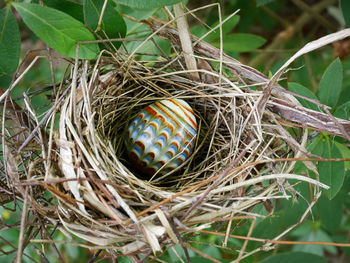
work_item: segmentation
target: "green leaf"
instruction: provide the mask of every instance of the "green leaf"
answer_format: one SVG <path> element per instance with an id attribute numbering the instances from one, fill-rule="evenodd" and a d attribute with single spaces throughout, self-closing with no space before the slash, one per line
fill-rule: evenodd
<path id="1" fill-rule="evenodd" d="M 194 25 L 196 26 L 192 26 L 190 29 L 191 34 L 195 36 L 200 37 L 206 33 L 207 33 L 206 27 L 205 29 L 202 25 Z M 209 36 L 205 39 L 209 39 L 210 38 L 210 34 Z"/>
<path id="2" fill-rule="evenodd" d="M 334 242 L 341 243 L 348 243 L 348 239 L 346 234 L 344 232 L 343 234 L 339 233 L 338 235 L 334 235 L 333 238 Z M 350 247 L 340 247 L 341 250 L 346 253 L 347 256 L 350 256 Z"/>
<path id="3" fill-rule="evenodd" d="M 246 52 L 251 51 L 258 48 L 262 46 L 266 41 L 265 39 L 259 36 L 251 34 L 245 33 L 238 33 L 234 34 L 224 36 L 224 41 L 223 45 L 225 50 L 229 51 Z M 214 45 L 218 46 L 221 44 L 217 41 Z"/>
<path id="4" fill-rule="evenodd" d="M 317 207 L 319 208 L 320 218 L 321 216 L 322 226 L 330 233 L 335 233 L 339 228 L 341 223 L 343 207 L 343 196 L 337 195 L 334 199 L 330 200 L 323 196 L 322 195 L 317 204 Z"/>
<path id="5" fill-rule="evenodd" d="M 292 83 L 288 83 L 288 90 L 290 90 L 290 91 L 308 98 L 318 101 L 318 99 L 314 93 L 312 91 L 298 83 L 290 82 Z M 319 111 L 319 109 L 317 105 L 307 100 L 297 97 L 296 97 L 299 102 L 305 107 L 316 111 Z"/>
<path id="6" fill-rule="evenodd" d="M 0 87 L 7 87 L 11 84 L 12 78 L 10 75 L 2 75 L 2 77 L 0 73 Z"/>
<path id="7" fill-rule="evenodd" d="M 146 9 L 148 8 L 142 9 L 137 9 L 122 5 L 117 5 L 117 10 L 119 13 L 126 14 L 136 20 L 146 19 L 153 15 L 157 12 L 158 8 L 154 8 Z M 143 23 L 139 23 L 135 21 L 131 21 L 130 19 L 127 19 L 123 21 L 125 21 L 127 30 L 127 34 L 132 34 L 136 32 L 141 32 L 141 31 L 146 34 L 145 32 L 150 32 L 149 28 L 144 24 Z"/>
<path id="8" fill-rule="evenodd" d="M 119 13 L 109 1 L 106 6 L 101 23 L 100 27 L 101 27 L 97 33 L 101 36 L 102 39 L 106 39 L 106 35 L 109 39 L 116 38 L 121 38 L 125 37 L 126 33 L 126 25 L 122 17 Z M 84 0 L 84 16 L 85 22 L 92 30 L 96 31 L 97 29 L 101 14 L 101 11 L 103 7 L 104 1 L 96 0 Z M 121 44 L 121 42 L 112 42 L 117 49 Z"/>
<path id="9" fill-rule="evenodd" d="M 149 41 L 141 46 L 140 48 L 139 46 L 140 44 L 135 41 L 130 41 L 125 45 L 128 51 L 131 52 L 135 50 L 137 48 L 139 53 L 144 53 L 146 54 L 144 55 L 139 56 L 140 59 L 145 61 L 146 60 L 153 60 L 151 59 L 155 57 L 152 55 L 146 55 L 147 54 L 162 54 L 158 47 L 156 47 L 153 43 Z M 158 37 L 159 36 L 154 36 L 154 39 L 160 48 L 162 50 L 168 54 L 170 54 L 170 51 L 171 47 L 169 41 L 166 40 Z"/>
<path id="10" fill-rule="evenodd" d="M 301 252 L 290 252 L 286 253 L 281 253 L 267 257 L 260 263 L 282 263 L 280 262 L 287 263 L 298 263 L 302 262 L 315 263 L 327 263 L 327 258 L 323 257 L 309 253 Z"/>
<path id="11" fill-rule="evenodd" d="M 307 149 L 312 153 L 321 157 L 322 157 L 322 155 L 324 150 L 323 148 L 324 144 L 321 143 L 323 139 L 323 137 L 321 136 L 317 136 L 317 137 L 313 139 L 311 143 L 307 146 Z"/>
<path id="12" fill-rule="evenodd" d="M 95 39 L 92 33 L 87 29 L 84 26 L 81 22 L 62 12 L 48 7 L 41 6 L 36 4 L 22 3 L 13 3 L 13 5 L 21 16 L 27 26 L 49 46 L 61 54 L 74 58 L 76 53 L 76 43 L 80 41 L 91 41 Z M 96 58 L 99 52 L 98 44 L 80 44 L 79 49 L 79 58 L 84 59 L 92 59 Z"/>
<path id="13" fill-rule="evenodd" d="M 113 1 L 119 4 L 125 5 L 130 7 L 143 9 L 144 8 L 154 8 L 158 7 L 169 6 L 182 2 L 186 1 L 184 0 L 146 0 L 148 1 L 142 0 L 115 0 Z"/>
<path id="14" fill-rule="evenodd" d="M 266 5 L 272 2 L 277 1 L 275 0 L 257 0 L 256 6 L 258 7 Z"/>
<path id="15" fill-rule="evenodd" d="M 333 107 L 337 105 L 342 87 L 343 71 L 342 64 L 339 58 L 337 58 L 328 66 L 323 75 L 321 80 L 319 92 L 319 97 L 321 102 L 331 107 Z"/>
<path id="16" fill-rule="evenodd" d="M 69 15 L 82 22 L 84 22 L 84 16 L 83 9 L 83 5 L 80 3 L 68 0 L 43 0 L 43 1 L 47 6 L 61 11 L 68 14 Z"/>
<path id="17" fill-rule="evenodd" d="M 350 118 L 350 101 L 347 102 L 338 107 L 337 108 L 335 112 L 334 111 L 334 116 L 339 118 L 346 119 Z"/>
<path id="18" fill-rule="evenodd" d="M 326 251 L 332 254 L 336 254 L 337 250 L 334 246 L 319 244 L 321 245 L 297 245 L 293 247 L 292 251 L 297 252 L 302 252 L 315 254 L 321 256 L 323 256 Z M 316 230 L 317 231 L 312 230 L 304 235 L 300 236 L 297 241 L 303 241 L 312 242 L 316 241 L 321 242 L 333 242 L 332 238 L 324 231 L 320 229 Z M 300 261 L 303 262 L 309 262 L 307 261 Z"/>
<path id="19" fill-rule="evenodd" d="M 343 184 L 345 175 L 344 162 L 319 162 L 318 167 L 321 182 L 322 182 L 330 186 L 330 189 L 326 191 L 326 196 L 330 199 L 334 198 L 341 188 Z M 328 139 L 326 141 L 325 150 L 322 157 L 327 158 L 342 158 L 341 153 L 332 141 Z"/>
<path id="20" fill-rule="evenodd" d="M 240 17 L 239 15 L 235 15 L 223 24 L 222 25 L 222 33 L 224 37 L 224 41 L 229 33 L 233 30 L 238 23 L 239 23 Z M 217 29 L 206 37 L 206 39 L 208 42 L 213 41 L 219 41 L 220 39 L 220 30 L 218 27 Z M 216 27 L 219 23 L 218 21 L 211 26 L 212 28 Z M 221 19 L 224 20 L 225 18 Z M 204 28 L 203 26 L 200 27 Z"/>
<path id="21" fill-rule="evenodd" d="M 196 257 L 191 257 L 191 262 L 194 263 L 212 263 L 213 261 L 209 259 L 205 258 L 201 256 L 194 256 Z M 179 260 L 178 262 L 180 262 Z"/>
<path id="22" fill-rule="evenodd" d="M 232 17 L 222 25 L 222 29 L 223 35 L 228 34 L 234 29 L 239 22 L 240 21 L 240 17 L 239 15 L 235 15 Z"/>
<path id="23" fill-rule="evenodd" d="M 334 198 L 341 188 L 343 184 L 345 175 L 344 162 L 326 161 L 320 161 L 317 165 L 318 170 L 320 177 L 320 182 L 324 183 L 330 187 L 330 189 L 325 191 L 327 197 L 330 199 Z M 308 150 L 315 154 L 319 156 L 327 159 L 332 158 L 342 158 L 342 155 L 339 150 L 335 143 L 328 138 L 330 137 L 323 137 L 319 136 L 309 147 L 308 145 Z"/>
<path id="24" fill-rule="evenodd" d="M 0 68 L 0 76 L 9 75 L 16 71 L 19 62 L 20 50 L 20 36 L 18 26 L 14 17 L 9 7 L 4 9 L 0 10 Z"/>
<path id="25" fill-rule="evenodd" d="M 343 159 L 344 158 L 350 159 L 350 149 L 343 144 L 342 144 L 338 142 L 334 141 L 334 143 L 342 155 Z M 350 170 L 350 161 L 346 161 L 344 162 L 345 164 L 345 168 L 349 170 Z"/>
<path id="26" fill-rule="evenodd" d="M 348 0 L 341 0 L 341 7 L 342 11 L 347 27 L 350 27 L 350 1 Z"/>
<path id="27" fill-rule="evenodd" d="M 177 244 L 173 246 L 172 247 L 172 248 L 168 250 L 166 254 L 161 258 L 164 260 L 166 260 L 166 262 L 176 262 L 178 258 L 180 258 L 184 259 L 186 257 L 184 251 L 181 246 L 182 245 Z"/>
<path id="28" fill-rule="evenodd" d="M 301 200 L 297 202 L 292 202 L 292 200 L 281 200 L 279 205 L 279 209 L 274 213 L 273 217 L 267 217 L 257 224 L 257 225 L 254 229 L 254 236 L 260 238 L 271 239 L 273 238 L 290 226 L 298 222 L 298 221 L 305 211 L 308 205 L 305 201 Z M 260 244 L 256 242 L 248 242 L 248 249 L 251 250 L 256 248 L 260 246 Z M 300 185 L 308 185 L 303 183 Z"/>
<path id="29" fill-rule="evenodd" d="M 348 210 L 350 207 L 350 201 L 348 197 L 350 190 L 350 170 L 347 170 L 346 172 L 346 176 L 344 181 L 344 185 L 341 190 L 341 195 L 342 193 L 345 198 L 343 199 L 344 201 L 344 203 L 346 206 Z"/>

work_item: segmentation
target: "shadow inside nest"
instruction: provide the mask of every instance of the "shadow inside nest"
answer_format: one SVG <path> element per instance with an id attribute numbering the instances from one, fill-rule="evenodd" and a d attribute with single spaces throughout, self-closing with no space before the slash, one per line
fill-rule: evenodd
<path id="1" fill-rule="evenodd" d="M 117 158 L 138 178 L 146 181 L 154 186 L 160 187 L 168 191 L 177 192 L 208 178 L 222 169 L 235 159 L 252 137 L 248 135 L 252 126 L 243 124 L 249 113 L 245 102 L 241 98 L 225 94 L 230 91 L 229 85 L 222 84 L 218 86 L 188 79 L 188 74 L 167 75 L 163 71 L 158 77 L 156 73 L 150 79 L 148 74 L 142 74 L 140 69 L 135 75 L 131 72 L 120 74 L 116 70 L 109 73 L 113 78 L 114 82 L 109 82 L 107 87 L 97 90 L 94 96 L 93 109 L 96 113 L 95 117 L 96 127 L 101 137 L 108 141 L 113 145 Z M 130 123 L 144 107 L 156 101 L 174 97 L 183 99 L 193 108 L 198 125 L 198 134 L 192 155 L 178 168 L 164 175 L 149 176 L 131 164 L 126 151 L 125 142 L 125 136 Z"/>

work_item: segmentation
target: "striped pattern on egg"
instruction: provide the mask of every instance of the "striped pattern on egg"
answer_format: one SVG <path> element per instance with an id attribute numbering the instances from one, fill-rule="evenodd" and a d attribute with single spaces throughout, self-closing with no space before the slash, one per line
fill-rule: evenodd
<path id="1" fill-rule="evenodd" d="M 166 99 L 154 103 L 144 108 L 130 124 L 128 128 L 125 141 L 128 153 L 131 163 L 135 165 L 140 171 L 148 175 L 152 175 L 160 169 L 159 174 L 163 175 L 178 167 L 189 157 L 194 147 L 197 131 L 197 125 L 195 116 L 192 109 L 188 103 L 180 99 Z"/>

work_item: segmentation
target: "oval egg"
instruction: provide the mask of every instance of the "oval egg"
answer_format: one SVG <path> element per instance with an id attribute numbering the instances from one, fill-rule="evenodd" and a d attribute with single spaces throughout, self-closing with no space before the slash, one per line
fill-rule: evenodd
<path id="1" fill-rule="evenodd" d="M 197 125 L 195 116 L 193 111 L 189 104 L 181 99 L 168 99 L 158 101 L 144 108 L 130 124 L 128 128 L 125 140 L 127 150 L 131 163 L 135 165 L 138 170 L 148 175 L 154 175 L 159 169 L 159 174 L 163 175 L 173 170 L 183 163 L 190 155 L 194 147 L 197 131 Z"/>

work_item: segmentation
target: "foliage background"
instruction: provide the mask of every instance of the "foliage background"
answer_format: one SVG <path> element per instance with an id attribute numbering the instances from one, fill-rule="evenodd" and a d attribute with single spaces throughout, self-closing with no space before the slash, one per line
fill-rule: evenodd
<path id="1" fill-rule="evenodd" d="M 308 42 L 350 26 L 350 1 L 324 0 L 232 0 L 203 2 L 194 0 L 188 1 L 187 6 L 190 10 L 206 5 L 207 7 L 195 13 L 196 17 L 188 17 L 192 34 L 202 36 L 208 29 L 205 25 L 212 27 L 219 23 L 218 6 L 209 4 L 220 3 L 223 19 L 240 8 L 239 13 L 223 25 L 224 41 L 224 49 L 226 53 L 242 62 L 258 69 L 265 74 L 271 75 L 290 57 Z M 350 262 L 350 249 L 345 247 L 335 247 L 324 242 L 349 243 L 350 233 L 349 162 L 332 163 L 324 162 L 318 164 L 321 181 L 331 185 L 331 190 L 324 193 L 310 215 L 284 239 L 292 241 L 319 241 L 324 243 L 316 245 L 277 245 L 270 251 L 262 251 L 242 261 L 243 262 Z M 349 119 L 350 113 L 350 39 L 346 39 L 300 57 L 293 65 L 282 84 L 291 91 L 316 99 L 331 107 L 331 112 L 336 116 Z M 276 201 L 274 215 L 257 221 L 252 234 L 253 237 L 269 239 L 297 222 L 311 200 L 307 199 L 310 189 L 304 185 L 299 185 L 295 188 L 302 194 L 298 198 Z M 47 59 L 39 59 L 16 88 L 11 93 L 12 98 L 20 98 L 24 92 L 32 92 L 51 84 L 53 79 L 60 81 L 65 74 L 67 63 L 61 54 L 55 53 L 58 58 L 53 64 L 55 76 L 51 76 L 50 63 Z M 22 63 L 27 65 L 37 56 L 49 52 L 47 47 L 42 41 L 48 36 L 35 34 L 37 23 L 31 24 L 30 20 L 20 8 L 21 1 L 13 1 L 12 11 L 19 27 L 21 48 L 20 54 L 14 49 L 14 54 L 18 53 Z M 2 218 L 0 248 L 3 252 L 0 256 L 1 262 L 11 262 L 15 255 L 10 253 L 13 248 L 1 240 L 8 240 L 16 247 L 19 232 L 20 206 L 12 204 L 0 207 L 0 213 Z M 236 258 L 244 240 L 230 238 L 227 250 L 214 246 L 223 244 L 223 237 L 213 235 L 202 235 L 193 239 L 192 245 L 199 250 L 222 262 L 229 262 Z M 350 152 L 347 140 L 313 131 L 310 134 L 308 150 L 325 158 L 350 158 Z M 115 12 L 132 16 L 138 19 L 146 19 L 152 15 L 165 19 L 166 14 L 156 1 L 151 1 L 145 6 L 143 1 L 130 1 L 118 0 L 109 2 L 110 17 L 116 16 Z M 92 13 L 89 17 L 89 0 L 83 7 L 80 1 L 61 1 L 47 0 L 23 2 L 38 2 L 64 12 L 94 28 L 98 21 Z M 105 28 L 109 36 L 141 38 L 149 35 L 147 28 L 118 16 L 119 22 L 105 20 Z M 57 244 L 58 249 L 67 262 L 87 262 L 96 252 L 65 244 Z M 3 57 L 0 78 L 0 87 L 4 92 L 11 82 L 16 65 L 6 69 L 12 62 Z M 250 220 L 236 221 L 232 234 L 240 236 L 246 236 L 250 226 Z M 43 112 L 47 109 L 48 97 L 52 93 L 48 91 L 36 97 L 35 105 Z M 51 262 L 57 262 L 57 257 L 51 246 L 37 246 Z M 165 262 L 178 262 L 172 249 L 160 256 Z M 71 57 L 75 56 L 75 49 L 68 54 L 57 42 L 49 44 L 53 49 Z M 219 32 L 214 32 L 204 40 L 219 46 Z M 38 261 L 40 256 L 32 245 L 25 249 L 25 253 Z M 252 212 L 267 215 L 273 212 L 260 204 Z M 164 40 L 155 38 L 159 45 L 171 55 L 170 45 Z M 190 251 L 192 262 L 207 262 L 196 253 Z M 301 164 L 294 173 L 314 175 Z M 260 243 L 249 241 L 247 251 L 257 248 Z M 62 234 L 55 232 L 52 237 L 56 240 L 66 240 Z M 112 262 L 104 251 L 98 258 L 106 258 L 101 262 Z M 170 5 L 180 1 L 163 0 L 159 2 L 163 5 Z M 10 5 L 0 2 L 3 14 Z M 184 256 L 181 246 L 174 248 L 178 254 Z M 130 258 L 118 258 L 119 262 L 131 262 Z M 301 99 L 302 104 L 307 107 L 316 107 Z M 85 56 L 91 59 L 93 55 L 86 50 Z M 32 262 L 28 257 L 23 257 L 24 262 Z M 127 47 L 130 51 L 135 47 L 129 43 Z M 0 45 L 6 43 L 2 38 Z M 11 39 L 12 43 L 20 40 Z M 95 45 L 91 50 L 99 48 Z M 296 129 L 295 136 L 299 136 Z"/>

